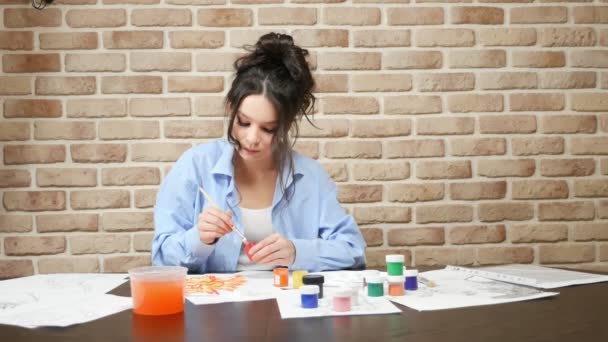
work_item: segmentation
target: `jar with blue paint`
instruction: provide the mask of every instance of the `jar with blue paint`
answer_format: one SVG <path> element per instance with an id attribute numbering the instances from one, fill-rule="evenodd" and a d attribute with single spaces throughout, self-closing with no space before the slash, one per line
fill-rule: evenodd
<path id="1" fill-rule="evenodd" d="M 313 309 L 318 307 L 319 291 L 319 287 L 316 285 L 302 285 L 299 289 L 301 296 L 301 304 L 302 308 Z"/>
<path id="2" fill-rule="evenodd" d="M 418 277 L 418 272 L 419 271 L 410 269 L 405 271 L 405 282 L 404 287 L 405 285 L 405 290 L 417 290 L 418 288 L 418 282 L 417 275 Z"/>

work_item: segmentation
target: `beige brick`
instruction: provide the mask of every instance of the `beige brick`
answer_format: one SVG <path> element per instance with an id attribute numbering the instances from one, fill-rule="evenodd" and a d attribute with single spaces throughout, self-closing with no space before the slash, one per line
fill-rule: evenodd
<path id="1" fill-rule="evenodd" d="M 547 242 L 555 242 L 567 240 L 568 236 L 568 226 L 565 224 L 539 224 L 534 223 L 530 224 L 521 224 L 512 226 L 509 231 L 511 242 L 516 243 L 524 243 Z"/>
<path id="2" fill-rule="evenodd" d="M 2 57 L 3 72 L 8 73 L 29 73 L 52 72 L 57 72 L 61 71 L 61 63 L 59 54 L 5 54 Z"/>
<path id="3" fill-rule="evenodd" d="M 410 250 L 400 249 L 367 249 L 366 254 L 366 265 L 367 269 L 386 270 L 386 255 L 392 254 L 397 254 L 404 255 L 405 259 L 405 265 L 412 266 L 412 253 Z M 304 1 L 302 0 L 296 0 L 299 1 Z"/>
<path id="4" fill-rule="evenodd" d="M 410 163 L 405 161 L 397 161 L 393 162 L 380 162 L 382 163 L 374 162 L 359 162 L 353 165 L 353 178 L 358 181 L 389 180 L 398 180 L 405 179 L 410 177 Z M 395 185 L 391 185 L 388 190 L 391 192 Z"/>
<path id="5" fill-rule="evenodd" d="M 399 183 L 394 183 L 389 186 L 388 200 L 392 202 L 403 202 L 407 203 L 416 202 L 434 201 L 443 199 L 445 194 L 444 185 L 441 183 L 409 184 Z"/>
<path id="6" fill-rule="evenodd" d="M 116 27 L 125 26 L 127 22 L 126 9 L 72 9 L 67 11 L 66 16 L 66 21 L 67 25 L 73 28 L 91 27 L 95 28 L 102 27 Z"/>
<path id="7" fill-rule="evenodd" d="M 195 58 L 196 62 L 196 71 L 202 71 L 206 72 L 211 71 L 226 71 L 233 72 L 234 70 L 233 65 L 237 58 L 241 57 L 244 54 L 240 53 L 224 52 L 205 52 L 197 54 Z"/>
<path id="8" fill-rule="evenodd" d="M 418 161 L 416 167 L 416 177 L 422 179 L 454 179 L 471 178 L 471 166 L 470 161 L 466 160 L 467 161 Z"/>
<path id="9" fill-rule="evenodd" d="M 103 3 L 112 5 L 113 4 L 131 4 L 144 5 L 159 4 L 161 0 L 103 0 Z M 92 1 L 90 0 L 84 0 L 87 1 Z M 75 0 L 78 1 L 82 1 L 80 0 Z"/>
<path id="10" fill-rule="evenodd" d="M 31 77 L 15 76 L 0 76 L 0 95 L 30 95 L 32 92 L 31 81 Z"/>
<path id="11" fill-rule="evenodd" d="M 539 221 L 562 221 L 585 220 L 590 220 L 594 218 L 594 207 L 593 202 L 582 202 L 565 202 L 543 203 L 539 203 Z"/>
<path id="12" fill-rule="evenodd" d="M 151 246 L 154 235 L 153 233 L 142 233 L 140 234 L 133 234 L 133 247 L 136 252 L 150 252 L 151 250 Z"/>
<path id="13" fill-rule="evenodd" d="M 66 67 L 66 71 L 73 72 L 121 72 L 126 70 L 126 56 L 123 54 L 117 54 L 113 53 L 103 54 L 67 54 L 65 58 Z"/>
<path id="14" fill-rule="evenodd" d="M 591 24 L 608 24 L 608 6 L 579 6 L 573 8 L 574 22 L 578 24 L 586 23 Z"/>
<path id="15" fill-rule="evenodd" d="M 249 9 L 240 8 L 236 9 L 227 8 L 223 9 L 204 9 L 198 10 L 198 25 L 202 26 L 219 27 L 244 27 L 253 25 L 253 12 Z"/>
<path id="16" fill-rule="evenodd" d="M 606 244 L 598 244 L 598 259 L 601 261 L 607 261 L 608 259 L 608 243 L 604 243 Z M 0 270 L 0 274 L 2 273 Z M 0 268 L 1 270 L 1 265 Z"/>
<path id="17" fill-rule="evenodd" d="M 581 180 L 574 180 L 574 193 L 575 197 L 608 197 L 608 180 L 598 179 L 585 179 Z"/>
<path id="18" fill-rule="evenodd" d="M 542 133 L 595 133 L 597 128 L 596 115 L 552 115 L 542 117 L 541 130 Z"/>
<path id="19" fill-rule="evenodd" d="M 35 83 L 36 95 L 83 95 L 94 94 L 96 89 L 96 82 L 95 77 L 88 76 L 86 77 L 37 77 Z"/>
<path id="20" fill-rule="evenodd" d="M 105 273 L 124 273 L 128 272 L 128 270 L 136 267 L 149 266 L 151 265 L 151 259 L 149 254 L 144 255 L 122 256 L 107 256 L 103 258 L 103 269 Z"/>
<path id="21" fill-rule="evenodd" d="M 324 52 L 319 58 L 319 67 L 323 70 L 379 70 L 381 67 L 381 54 L 377 52 Z"/>
<path id="22" fill-rule="evenodd" d="M 598 44 L 602 46 L 608 46 L 608 29 L 604 29 L 599 31 L 599 40 Z M 604 75 L 606 75 L 605 73 Z"/>
<path id="23" fill-rule="evenodd" d="M 107 31 L 103 33 L 103 44 L 106 49 L 159 49 L 163 47 L 163 31 Z M 170 37 L 171 37 L 178 32 L 170 32 Z"/>
<path id="24" fill-rule="evenodd" d="M 181 120 L 179 121 L 166 121 L 164 124 L 164 133 L 166 138 L 219 138 L 223 136 L 224 130 L 223 126 L 224 124 L 223 120 L 207 120 L 201 121 Z"/>
<path id="25" fill-rule="evenodd" d="M 147 212 L 139 211 L 137 212 L 104 213 L 101 217 L 101 225 L 104 231 L 115 232 L 119 231 L 121 232 L 147 230 L 154 230 L 154 221 L 153 212 Z"/>
<path id="26" fill-rule="evenodd" d="M 441 99 L 439 96 L 407 95 L 399 95 L 397 96 L 386 96 L 384 99 L 384 110 L 385 114 L 427 114 L 442 113 L 442 108 Z"/>
<path id="27" fill-rule="evenodd" d="M 538 179 L 540 180 L 528 180 L 514 181 L 512 184 L 512 199 L 552 199 L 567 198 L 569 193 L 568 185 L 566 181 L 546 180 Z"/>
<path id="28" fill-rule="evenodd" d="M 80 187 L 97 186 L 97 170 L 94 168 L 38 168 L 36 171 L 36 184 L 40 187 Z"/>
<path id="29" fill-rule="evenodd" d="M 184 52 L 133 52 L 130 56 L 130 68 L 134 71 L 164 71 L 168 72 L 181 71 L 189 71 L 192 69 L 191 60 L 191 54 Z"/>
<path id="30" fill-rule="evenodd" d="M 348 92 L 348 75 L 344 74 L 314 74 L 315 85 L 313 91 L 321 93 L 330 92 Z"/>
<path id="31" fill-rule="evenodd" d="M 319 157 L 319 143 L 315 141 L 306 141 L 298 140 L 294 146 L 294 150 L 310 158 L 314 159 L 318 159 Z"/>
<path id="32" fill-rule="evenodd" d="M 535 115 L 503 115 L 499 116 L 483 116 L 479 118 L 479 122 L 480 132 L 484 134 L 496 134 L 531 133 L 536 132 L 537 128 L 536 119 Z"/>
<path id="33" fill-rule="evenodd" d="M 130 195 L 128 190 L 88 190 L 86 191 L 72 191 L 70 195 L 70 204 L 71 208 L 76 210 L 87 209 L 99 209 L 122 208 L 128 208 L 130 203 Z"/>
<path id="34" fill-rule="evenodd" d="M 292 32 L 292 35 L 296 44 L 303 47 L 348 47 L 349 41 L 348 34 L 348 30 L 330 29 L 297 29 Z"/>
<path id="35" fill-rule="evenodd" d="M 366 242 L 367 246 L 368 247 L 372 247 L 379 246 L 383 245 L 383 229 L 379 228 L 360 228 L 361 232 Z"/>
<path id="36" fill-rule="evenodd" d="M 566 58 L 564 52 L 560 51 L 513 51 L 511 62 L 513 67 L 536 68 L 547 68 L 564 67 Z"/>
<path id="37" fill-rule="evenodd" d="M 179 5 L 222 5 L 226 3 L 226 0 L 167 0 L 164 2 L 168 4 Z M 234 0 L 230 2 L 233 4 L 241 4 L 239 3 L 245 4 L 249 1 L 252 3 L 256 3 L 258 1 L 261 3 L 266 2 L 271 3 L 277 0 Z"/>
<path id="38" fill-rule="evenodd" d="M 608 159 L 602 159 L 601 162 L 601 174 L 606 175 L 608 175 Z"/>
<path id="39" fill-rule="evenodd" d="M 486 225 L 473 225 L 469 226 L 457 226 L 449 230 L 449 240 L 453 245 L 471 244 L 499 243 L 505 241 L 506 235 L 506 230 L 504 225 L 496 225 L 492 226 Z"/>
<path id="40" fill-rule="evenodd" d="M 103 140 L 150 139 L 160 138 L 160 132 L 159 121 L 126 120 L 115 120 L 113 121 L 104 121 L 99 123 L 99 138 Z"/>
<path id="41" fill-rule="evenodd" d="M 342 203 L 363 203 L 378 202 L 382 200 L 382 185 L 375 185 L 353 184 L 339 184 L 338 187 L 338 200 Z"/>
<path id="42" fill-rule="evenodd" d="M 450 199 L 455 200 L 475 200 L 498 199 L 505 198 L 506 190 L 506 181 L 497 181 L 495 182 L 485 182 L 463 183 L 452 183 L 449 185 L 450 195 Z"/>
<path id="43" fill-rule="evenodd" d="M 64 237 L 56 236 L 37 237 L 29 236 L 13 237 L 9 236 L 4 239 L 4 250 L 6 255 L 11 256 L 36 255 L 58 254 L 65 251 L 66 243 Z"/>
<path id="44" fill-rule="evenodd" d="M 363 26 L 379 25 L 381 22 L 381 12 L 379 8 L 363 7 L 346 7 L 342 6 L 340 7 L 327 7 L 323 9 L 323 23 L 327 25 L 340 25 Z"/>
<path id="45" fill-rule="evenodd" d="M 346 163 L 340 162 L 323 162 L 321 164 L 327 173 L 332 179 L 333 181 L 338 182 L 344 182 L 348 180 L 348 171 Z"/>
<path id="46" fill-rule="evenodd" d="M 468 6 L 464 7 L 452 7 L 450 14 L 452 24 L 469 24 L 492 25 L 500 25 L 504 23 L 504 12 L 503 8 L 479 6 Z"/>
<path id="47" fill-rule="evenodd" d="M 539 31 L 539 45 L 546 47 L 562 47 L 567 46 L 571 47 L 584 46 L 592 46 L 596 44 L 596 36 L 595 31 L 591 28 L 541 28 Z"/>
<path id="48" fill-rule="evenodd" d="M 138 143 L 136 144 L 132 144 L 131 149 L 131 160 L 138 162 L 174 162 L 187 150 L 192 146 L 188 143 Z"/>
<path id="49" fill-rule="evenodd" d="M 570 67 L 596 68 L 608 68 L 608 51 L 600 50 L 588 50 L 586 51 L 572 51 L 570 54 Z"/>
<path id="50" fill-rule="evenodd" d="M 570 145 L 570 152 L 574 155 L 601 155 L 608 154 L 608 137 L 601 137 L 596 137 L 582 138 L 572 138 Z"/>
<path id="51" fill-rule="evenodd" d="M 382 65 L 387 69 L 438 69 L 442 67 L 443 61 L 442 53 L 438 51 L 392 51 L 388 50 L 383 56 Z"/>
<path id="52" fill-rule="evenodd" d="M 107 234 L 97 234 L 95 235 L 78 235 L 69 237 L 70 250 L 73 255 L 88 254 L 99 254 L 120 253 L 129 252 L 130 248 L 131 240 L 129 235 Z"/>
<path id="53" fill-rule="evenodd" d="M 312 122 L 316 127 L 312 126 L 308 121 L 304 120 L 298 125 L 299 129 L 298 137 L 343 137 L 348 135 L 349 124 L 348 120 L 334 119 L 316 119 Z M 217 130 L 218 133 L 221 137 L 221 124 Z M 218 121 L 220 124 L 222 121 Z"/>
<path id="54" fill-rule="evenodd" d="M 34 46 L 33 36 L 34 38 L 33 32 L 29 31 L 7 31 L 3 32 L 0 32 L 0 49 L 5 50 L 33 50 Z"/>
<path id="55" fill-rule="evenodd" d="M 212 92 L 221 92 L 224 88 L 224 78 L 221 76 L 168 76 L 168 91 L 177 93 L 186 92 L 197 92 L 201 93 Z"/>
<path id="56" fill-rule="evenodd" d="M 176 31 L 174 32 L 169 32 L 170 46 L 175 49 L 186 48 L 194 48 L 213 49 L 222 47 L 225 43 L 225 33 L 220 31 Z M 162 34 L 161 36 L 161 47 L 162 45 Z"/>
<path id="57" fill-rule="evenodd" d="M 15 187 L 29 187 L 31 183 L 31 178 L 30 174 L 28 170 L 10 169 L 0 170 L 0 188 Z"/>
<path id="58" fill-rule="evenodd" d="M 475 45 L 475 38 L 474 31 L 470 29 L 445 28 L 445 29 L 438 28 L 436 29 L 421 29 L 417 30 L 415 38 L 416 38 L 416 46 L 421 47 L 470 47 Z"/>
<path id="59" fill-rule="evenodd" d="M 392 29 L 388 30 L 362 30 L 353 32 L 353 43 L 354 47 L 406 47 L 411 45 L 411 35 L 410 30 L 405 30 Z"/>
<path id="60" fill-rule="evenodd" d="M 479 41 L 481 45 L 488 46 L 530 46 L 535 45 L 537 38 L 536 30 L 533 28 L 520 28 L 511 27 L 507 28 L 483 28 L 479 30 Z"/>
<path id="61" fill-rule="evenodd" d="M 534 207 L 531 203 L 509 202 L 495 202 L 491 203 L 480 203 L 478 207 L 478 216 L 480 221 L 485 222 L 493 222 L 506 220 L 521 221 L 532 219 L 534 216 Z"/>
<path id="62" fill-rule="evenodd" d="M 540 170 L 542 176 L 554 177 L 573 176 L 587 176 L 593 174 L 595 169 L 595 161 L 590 158 L 582 158 L 578 159 L 544 159 L 540 161 Z"/>
<path id="63" fill-rule="evenodd" d="M 572 232 L 573 240 L 576 241 L 607 240 L 608 240 L 608 227 L 607 223 L 581 223 L 573 226 Z"/>
<path id="64" fill-rule="evenodd" d="M 436 74 L 419 74 L 415 76 L 415 84 L 417 89 L 424 92 L 427 91 L 452 91 L 473 90 L 475 81 L 473 73 L 438 73 Z"/>
<path id="65" fill-rule="evenodd" d="M 72 118 L 86 118 L 109 117 L 123 117 L 127 115 L 127 104 L 126 99 L 69 99 L 67 102 L 67 117 Z M 101 121 L 100 127 L 104 124 Z"/>
<path id="66" fill-rule="evenodd" d="M 417 248 L 414 252 L 416 266 L 435 266 L 458 265 L 471 265 L 475 263 L 475 249 L 463 247 L 454 248 L 444 247 L 439 248 L 435 247 L 436 248 Z"/>
<path id="67" fill-rule="evenodd" d="M 512 154 L 517 156 L 526 155 L 553 154 L 560 154 L 564 153 L 564 139 L 561 137 L 542 137 L 538 138 L 512 138 Z"/>
<path id="68" fill-rule="evenodd" d="M 38 140 L 88 140 L 95 139 L 96 132 L 95 123 L 93 122 L 72 121 L 50 122 L 34 122 L 34 138 Z"/>
<path id="69" fill-rule="evenodd" d="M 606 114 L 602 114 L 604 115 L 599 115 L 599 121 L 600 131 L 604 132 L 608 132 L 608 115 Z"/>
<path id="70" fill-rule="evenodd" d="M 411 75 L 399 74 L 361 74 L 357 75 L 353 75 L 352 82 L 352 89 L 357 92 L 361 92 L 370 91 L 374 92 L 381 91 L 409 91 L 412 87 L 412 79 Z"/>
<path id="71" fill-rule="evenodd" d="M 326 114 L 377 114 L 379 111 L 379 103 L 375 97 L 367 96 L 332 96 L 322 98 L 323 106 L 323 112 Z"/>
<path id="72" fill-rule="evenodd" d="M 126 167 L 124 168 L 106 168 L 101 170 L 102 185 L 106 186 L 143 185 L 156 185 L 160 184 L 160 170 L 155 167 Z"/>
<path id="73" fill-rule="evenodd" d="M 40 49 L 45 50 L 69 50 L 92 49 L 98 49 L 98 36 L 96 32 L 77 32 L 73 33 L 55 32 L 53 33 L 40 33 L 39 37 L 40 43 Z"/>
<path id="74" fill-rule="evenodd" d="M 411 221 L 411 209 L 407 207 L 391 206 L 367 206 L 365 207 L 360 207 L 354 208 L 353 215 L 358 224 L 387 223 L 406 223 Z"/>
<path id="75" fill-rule="evenodd" d="M 545 6 L 541 7 L 526 6 L 524 7 L 519 7 L 511 8 L 510 15 L 510 24 L 527 24 L 550 23 L 563 23 L 567 22 L 568 15 L 567 12 L 567 7 L 559 6 L 551 7 Z"/>
<path id="76" fill-rule="evenodd" d="M 33 221 L 32 216 L 28 215 L 24 215 L 0 214 L 0 233 L 9 233 L 13 232 L 18 233 L 23 233 L 32 231 Z"/>
<path id="77" fill-rule="evenodd" d="M 469 205 L 452 204 L 454 205 L 432 205 L 416 206 L 416 223 L 432 223 L 465 222 L 469 222 L 473 220 L 473 207 Z"/>
<path id="78" fill-rule="evenodd" d="M 442 7 L 422 7 L 418 8 L 387 8 L 387 25 L 440 25 L 444 23 L 444 12 Z"/>
<path id="79" fill-rule="evenodd" d="M 386 158 L 402 158 L 413 157 L 417 158 L 426 157 L 441 157 L 445 155 L 445 146 L 443 140 L 427 139 L 420 140 L 413 140 L 391 141 L 387 142 L 385 148 Z"/>
<path id="80" fill-rule="evenodd" d="M 8 28 L 37 27 L 57 27 L 61 26 L 62 18 L 61 10 L 54 8 L 47 8 L 43 11 L 31 8 L 4 8 L 4 25 Z"/>
<path id="81" fill-rule="evenodd" d="M 4 147 L 4 161 L 5 165 L 22 164 L 43 164 L 63 162 L 65 161 L 65 145 L 8 145 Z"/>
<path id="82" fill-rule="evenodd" d="M 156 26 L 192 26 L 192 12 L 188 9 L 180 9 L 156 8 L 154 9 L 133 9 L 131 13 L 131 24 L 135 26 L 145 27 Z"/>
<path id="83" fill-rule="evenodd" d="M 151 117 L 152 116 L 188 116 L 191 114 L 189 98 L 134 98 L 129 101 L 129 111 L 131 116 Z"/>
<path id="84" fill-rule="evenodd" d="M 595 260 L 595 246 L 586 244 L 561 244 L 559 245 L 543 245 L 539 246 L 539 262 L 543 264 L 560 263 L 571 263 L 590 262 Z"/>
<path id="85" fill-rule="evenodd" d="M 559 111 L 565 109 L 565 98 L 563 94 L 551 93 L 528 93 L 524 94 L 511 94 L 509 98 L 511 110 L 514 111 Z"/>
<path id="86" fill-rule="evenodd" d="M 317 23 L 317 11 L 315 8 L 303 7 L 263 7 L 258 9 L 258 25 L 313 25 Z"/>
<path id="87" fill-rule="evenodd" d="M 70 146 L 70 150 L 72 161 L 80 163 L 97 163 L 120 162 L 124 162 L 126 158 L 126 145 L 120 144 L 74 144 Z"/>
<path id="88" fill-rule="evenodd" d="M 501 68 L 506 66 L 506 52 L 503 50 L 469 50 L 465 51 L 450 51 L 448 55 L 449 59 L 449 68 Z"/>
<path id="89" fill-rule="evenodd" d="M 601 219 L 605 219 L 608 218 L 608 201 L 602 201 L 599 201 L 599 203 L 597 211 L 597 217 Z"/>
<path id="90" fill-rule="evenodd" d="M 501 138 L 466 138 L 462 139 L 452 139 L 448 142 L 450 143 L 451 154 L 455 156 L 465 156 L 488 155 L 504 155 L 506 152 L 506 140 Z"/>
<path id="91" fill-rule="evenodd" d="M 478 84 L 481 89 L 488 90 L 498 90 L 521 89 L 533 89 L 537 87 L 537 73 L 517 72 L 501 72 L 497 73 L 491 72 L 493 73 L 482 73 L 478 75 Z"/>
<path id="92" fill-rule="evenodd" d="M 535 161 L 532 159 L 479 159 L 477 167 L 478 176 L 491 177 L 528 177 L 533 175 L 535 171 Z"/>
<path id="93" fill-rule="evenodd" d="M 28 140 L 30 137 L 30 124 L 27 122 L 0 122 L 0 141 L 7 141 Z"/>
<path id="94" fill-rule="evenodd" d="M 156 199 L 157 189 L 139 189 L 135 191 L 135 208 L 149 208 L 154 206 Z"/>
<path id="95" fill-rule="evenodd" d="M 97 273 L 100 271 L 99 262 L 97 257 L 64 257 L 60 258 L 48 258 L 38 259 L 38 270 L 40 274 L 69 273 Z"/>
<path id="96" fill-rule="evenodd" d="M 427 117 L 417 119 L 417 135 L 449 135 L 472 134 L 475 128 L 475 119 L 470 117 L 446 117 L 438 118 L 440 117 L 426 118 Z"/>
<path id="97" fill-rule="evenodd" d="M 478 249 L 477 254 L 477 262 L 482 265 L 522 263 L 532 263 L 534 260 L 534 251 L 532 247 L 483 247 Z"/>
<path id="98" fill-rule="evenodd" d="M 382 154 L 382 147 L 381 142 L 377 141 L 328 141 L 325 145 L 325 156 L 329 158 L 360 158 L 364 159 L 373 158 L 380 158 Z"/>
<path id="99" fill-rule="evenodd" d="M 101 78 L 101 92 L 104 94 L 119 94 L 142 93 L 160 94 L 162 91 L 162 78 L 159 76 L 105 76 Z"/>
<path id="100" fill-rule="evenodd" d="M 98 231 L 98 214 L 59 214 L 57 215 L 36 215 L 36 225 L 38 233 L 57 232 L 71 232 L 75 231 L 88 232 L 94 232 Z"/>
<path id="101" fill-rule="evenodd" d="M 368 120 L 356 120 L 351 121 L 351 134 L 353 137 L 366 138 L 380 137 L 401 136 L 405 136 L 410 135 L 411 129 L 411 121 L 408 119 L 370 119 Z"/>
<path id="102" fill-rule="evenodd" d="M 500 112 L 504 110 L 503 98 L 501 94 L 450 94 L 448 97 L 448 107 L 451 112 L 460 112 L 464 113 L 475 112 Z"/>
<path id="103" fill-rule="evenodd" d="M 416 228 L 394 229 L 389 230 L 388 235 L 388 246 L 405 246 L 428 245 L 441 245 L 445 243 L 445 235 L 443 227 L 425 227 L 423 228 Z"/>
<path id="104" fill-rule="evenodd" d="M 32 260 L 14 259 L 16 260 L 5 259 L 0 261 L 0 279 L 5 279 L 22 277 L 34 275 L 34 270 Z"/>
<path id="105" fill-rule="evenodd" d="M 572 109 L 585 112 L 588 111 L 608 111 L 608 93 L 597 92 L 595 93 L 574 93 L 570 95 Z"/>

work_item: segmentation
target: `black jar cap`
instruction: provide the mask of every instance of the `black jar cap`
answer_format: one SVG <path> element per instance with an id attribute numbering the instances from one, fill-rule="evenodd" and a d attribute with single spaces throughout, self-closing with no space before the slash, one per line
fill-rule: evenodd
<path id="1" fill-rule="evenodd" d="M 308 275 L 304 275 L 302 279 L 303 283 L 303 284 L 310 285 L 314 285 L 323 284 L 324 282 L 324 276 L 322 275 L 310 274 Z"/>

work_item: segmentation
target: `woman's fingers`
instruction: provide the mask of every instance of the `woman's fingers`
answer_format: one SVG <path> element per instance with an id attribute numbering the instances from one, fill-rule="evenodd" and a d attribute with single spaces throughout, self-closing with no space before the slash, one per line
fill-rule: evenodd
<path id="1" fill-rule="evenodd" d="M 258 263 L 265 264 L 289 266 L 294 262 L 295 256 L 295 247 L 292 242 L 281 235 L 277 233 L 275 233 L 255 245 L 250 251 L 253 261 Z"/>

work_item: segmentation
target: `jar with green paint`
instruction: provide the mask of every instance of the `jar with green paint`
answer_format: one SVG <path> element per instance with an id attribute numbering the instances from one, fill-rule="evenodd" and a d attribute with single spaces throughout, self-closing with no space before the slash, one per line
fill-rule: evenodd
<path id="1" fill-rule="evenodd" d="M 400 255 L 396 254 L 398 255 L 386 255 L 387 273 L 390 276 L 399 276 L 403 275 L 403 270 L 404 262 L 405 260 L 404 255 Z"/>
<path id="2" fill-rule="evenodd" d="M 381 276 L 370 276 L 366 278 L 367 287 L 368 291 L 367 292 L 369 297 L 382 297 L 384 294 L 384 278 Z"/>

